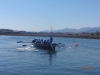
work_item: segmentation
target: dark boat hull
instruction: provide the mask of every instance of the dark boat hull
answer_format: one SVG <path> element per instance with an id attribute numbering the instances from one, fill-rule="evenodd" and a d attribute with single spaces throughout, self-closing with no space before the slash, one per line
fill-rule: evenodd
<path id="1" fill-rule="evenodd" d="M 35 47 L 42 49 L 51 51 L 55 51 L 56 44 L 51 44 L 47 45 L 39 43 L 33 43 Z"/>

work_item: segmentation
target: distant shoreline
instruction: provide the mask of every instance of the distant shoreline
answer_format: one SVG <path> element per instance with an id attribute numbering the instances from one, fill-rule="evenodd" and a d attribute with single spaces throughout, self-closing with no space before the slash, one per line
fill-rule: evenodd
<path id="1" fill-rule="evenodd" d="M 47 37 L 51 36 L 55 37 L 59 37 L 72 38 L 82 38 L 95 39 L 100 39 L 100 34 L 94 33 L 82 33 L 84 34 L 80 33 L 30 33 L 32 34 L 24 33 L 25 34 L 21 33 L 22 34 L 17 33 L 13 34 L 15 33 L 11 34 L 2 34 L 0 35 L 11 36 L 42 36 Z"/>
<path id="2" fill-rule="evenodd" d="M 100 32 L 99 31 L 91 32 L 92 33 L 88 32 L 81 32 L 77 33 L 71 32 L 31 32 L 21 31 L 17 31 L 9 29 L 0 29 L 0 35 L 11 36 L 43 36 L 47 37 L 51 36 L 56 37 L 64 37 L 68 38 L 66 37 L 71 38 L 85 38 L 96 39 L 100 39 Z"/>

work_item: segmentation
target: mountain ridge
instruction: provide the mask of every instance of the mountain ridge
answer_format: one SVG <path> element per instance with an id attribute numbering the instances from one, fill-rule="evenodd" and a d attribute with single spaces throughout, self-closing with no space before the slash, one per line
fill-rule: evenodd
<path id="1" fill-rule="evenodd" d="M 52 30 L 52 32 L 71 32 L 75 33 L 82 32 L 94 32 L 99 31 L 100 33 L 100 26 L 98 27 L 83 27 L 79 29 L 66 28 L 57 30 Z M 39 31 L 42 32 L 51 32 L 51 30 L 45 30 L 43 31 Z"/>

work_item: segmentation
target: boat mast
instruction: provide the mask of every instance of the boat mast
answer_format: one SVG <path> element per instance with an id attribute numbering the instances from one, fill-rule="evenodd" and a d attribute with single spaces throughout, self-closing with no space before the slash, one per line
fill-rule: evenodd
<path id="1" fill-rule="evenodd" d="M 52 32 L 52 25 L 51 27 L 51 34 Z"/>
<path id="2" fill-rule="evenodd" d="M 51 27 L 51 37 L 52 35 L 52 25 Z"/>

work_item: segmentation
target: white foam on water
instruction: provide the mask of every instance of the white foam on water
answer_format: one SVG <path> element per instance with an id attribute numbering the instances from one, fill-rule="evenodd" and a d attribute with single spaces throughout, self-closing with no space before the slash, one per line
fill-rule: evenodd
<path id="1" fill-rule="evenodd" d="M 71 47 L 67 47 L 67 49 L 71 49 Z"/>
<path id="2" fill-rule="evenodd" d="M 67 48 L 65 47 L 59 47 L 62 48 Z"/>
<path id="3" fill-rule="evenodd" d="M 18 48 L 15 48 L 19 51 L 40 51 L 35 49 L 37 48 L 32 47 L 22 47 Z"/>

